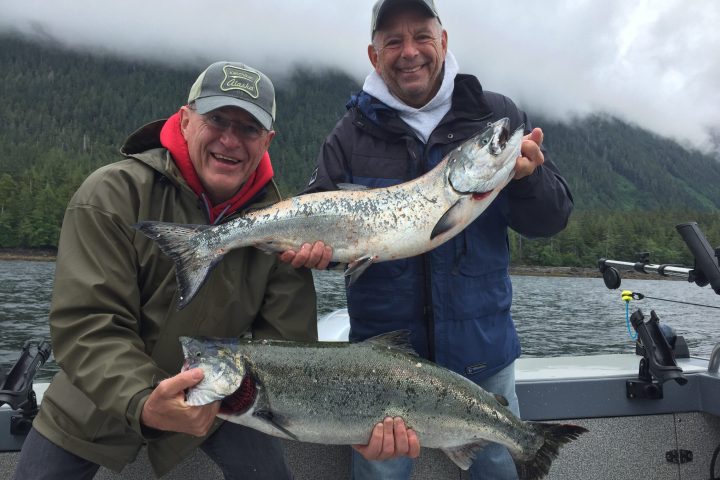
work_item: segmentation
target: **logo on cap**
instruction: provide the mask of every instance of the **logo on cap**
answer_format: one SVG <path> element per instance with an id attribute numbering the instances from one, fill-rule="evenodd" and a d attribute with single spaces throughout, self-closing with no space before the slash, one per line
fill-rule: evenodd
<path id="1" fill-rule="evenodd" d="M 261 78 L 257 72 L 240 68 L 230 65 L 225 65 L 223 69 L 225 76 L 220 86 L 221 91 L 239 90 L 244 92 L 256 100 L 259 97 L 258 84 Z"/>

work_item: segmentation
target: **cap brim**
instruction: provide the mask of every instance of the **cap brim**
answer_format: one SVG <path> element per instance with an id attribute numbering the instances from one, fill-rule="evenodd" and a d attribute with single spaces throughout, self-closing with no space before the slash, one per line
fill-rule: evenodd
<path id="1" fill-rule="evenodd" d="M 246 111 L 251 115 L 267 130 L 271 130 L 273 122 L 272 116 L 267 112 L 253 103 L 243 100 L 226 96 L 213 96 L 209 97 L 198 98 L 194 102 L 196 111 L 201 114 L 205 114 L 216 109 L 230 106 L 240 108 Z"/>

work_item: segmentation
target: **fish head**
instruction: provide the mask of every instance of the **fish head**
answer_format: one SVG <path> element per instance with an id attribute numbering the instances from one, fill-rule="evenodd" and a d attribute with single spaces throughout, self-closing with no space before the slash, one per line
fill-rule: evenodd
<path id="1" fill-rule="evenodd" d="M 521 126 L 512 133 L 509 129 L 509 121 L 506 117 L 492 124 L 484 131 L 468 140 L 448 154 L 448 183 L 453 190 L 460 194 L 472 194 L 476 196 L 488 195 L 503 188 L 513 178 L 516 161 L 519 155 L 525 128 Z"/>
<path id="2" fill-rule="evenodd" d="M 247 373 L 247 363 L 238 348 L 239 340 L 235 339 L 224 339 L 180 337 L 185 359 L 181 372 L 194 368 L 201 368 L 204 373 L 204 378 L 197 384 L 189 388 L 186 393 L 186 401 L 188 405 L 195 406 L 208 404 L 231 396 L 239 390 Z"/>

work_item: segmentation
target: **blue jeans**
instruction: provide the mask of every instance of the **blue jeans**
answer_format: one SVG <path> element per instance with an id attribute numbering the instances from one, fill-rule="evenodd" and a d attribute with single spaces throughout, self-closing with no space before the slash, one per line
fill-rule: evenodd
<path id="1" fill-rule="evenodd" d="M 478 452 L 475 460 L 470 469 L 471 480 L 517 480 L 518 476 L 513 460 L 505 447 L 495 443 L 491 443 Z M 382 461 L 369 461 L 365 459 L 353 449 L 351 462 L 352 480 L 406 480 L 410 478 L 413 465 L 412 459 L 403 457 Z M 509 408 L 515 415 L 519 416 L 519 406 L 515 388 L 515 377 L 514 362 L 507 367 L 492 376 L 477 383 L 484 389 L 490 392 L 502 395 L 508 400 Z"/>
<path id="2" fill-rule="evenodd" d="M 218 466 L 223 472 L 225 480 L 242 480 L 291 479 L 292 475 L 285 459 L 281 444 L 278 439 L 240 425 L 225 421 L 200 447 Z M 99 465 L 75 455 L 56 445 L 41 435 L 33 428 L 28 435 L 23 446 L 12 480 L 92 480 L 99 469 Z"/>

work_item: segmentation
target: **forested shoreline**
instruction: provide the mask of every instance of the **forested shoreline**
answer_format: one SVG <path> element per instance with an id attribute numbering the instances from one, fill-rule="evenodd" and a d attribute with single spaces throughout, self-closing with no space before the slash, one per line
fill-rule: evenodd
<path id="1" fill-rule="evenodd" d="M 187 96 L 187 89 L 204 65 L 170 66 L 144 63 L 69 51 L 5 35 L 0 38 L 0 83 L 3 87 L 4 106 L 0 111 L 0 237 L 1 251 L 52 251 L 56 246 L 65 206 L 84 178 L 97 167 L 120 159 L 119 148 L 124 138 L 142 124 L 172 114 Z M 559 167 L 574 196 L 576 208 L 565 231 L 549 239 L 528 239 L 511 232 L 510 241 L 513 265 L 561 266 L 593 268 L 599 257 L 634 260 L 637 252 L 648 251 L 652 263 L 689 263 L 692 259 L 674 227 L 677 223 L 697 221 L 713 247 L 720 243 L 720 160 L 613 118 L 598 116 L 564 122 L 533 116 L 535 125 L 543 127 L 548 154 Z M 278 104 L 277 135 L 270 149 L 277 180 L 285 196 L 291 196 L 303 188 L 312 171 L 321 142 L 345 111 L 344 104 L 360 85 L 343 72 L 297 70 L 278 77 L 276 83 Z"/>

